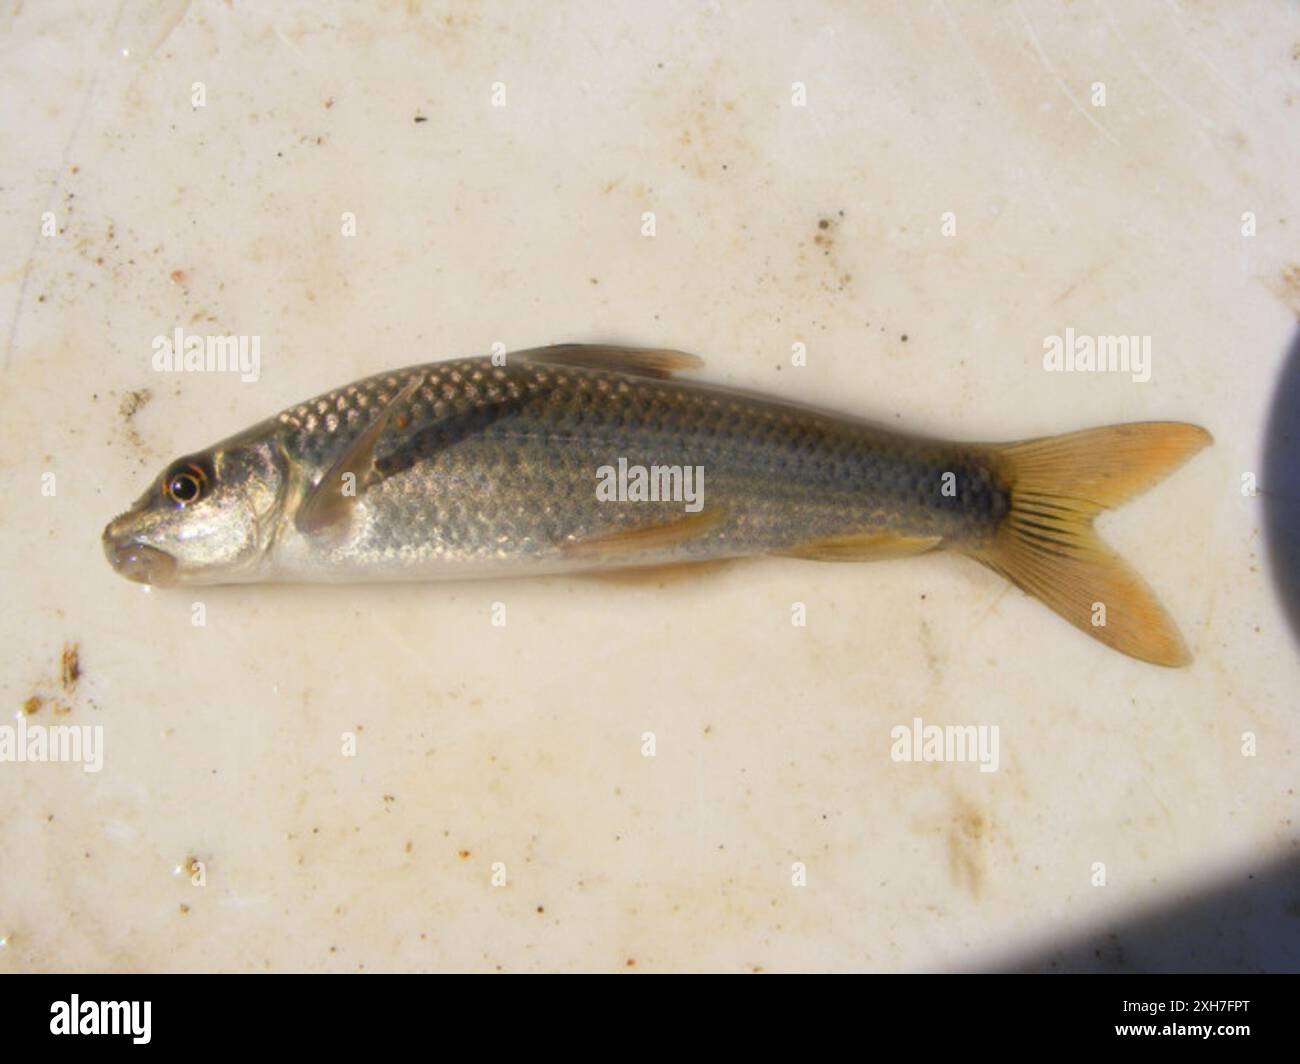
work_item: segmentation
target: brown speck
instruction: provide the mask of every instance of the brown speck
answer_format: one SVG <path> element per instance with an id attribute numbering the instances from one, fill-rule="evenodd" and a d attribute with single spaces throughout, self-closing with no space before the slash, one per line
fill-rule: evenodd
<path id="1" fill-rule="evenodd" d="M 39 711 L 43 704 L 43 699 L 39 696 L 33 695 L 26 699 L 22 706 L 22 711 L 24 715 L 29 716 L 33 715 Z"/>
<path id="2" fill-rule="evenodd" d="M 174 269 L 169 275 L 170 281 L 174 284 L 180 284 L 184 283 L 186 279 L 186 275 L 184 271 L 180 269 Z"/>
<path id="3" fill-rule="evenodd" d="M 1300 319 L 1300 265 L 1293 263 L 1284 268 L 1270 285 L 1275 295 Z"/>
<path id="4" fill-rule="evenodd" d="M 405 845 L 404 849 L 405 853 L 410 854 L 413 850 L 413 840 L 408 840 Z"/>
<path id="5" fill-rule="evenodd" d="M 463 849 L 458 851 L 458 855 L 462 860 L 467 859 L 471 856 L 471 852 L 467 849 Z"/>
<path id="6" fill-rule="evenodd" d="M 901 342 L 906 343 L 908 340 L 908 335 L 903 333 L 900 337 Z"/>
<path id="7" fill-rule="evenodd" d="M 825 230 L 829 228 L 830 224 L 828 219 L 822 218 L 818 223 L 818 229 Z"/>
<path id="8" fill-rule="evenodd" d="M 335 102 L 334 98 L 330 97 L 325 100 L 323 106 L 327 109 L 331 109 Z"/>
<path id="9" fill-rule="evenodd" d="M 188 904 L 182 903 L 179 906 L 179 911 L 183 914 L 187 914 L 190 912 L 190 908 Z"/>
<path id="10" fill-rule="evenodd" d="M 65 692 L 70 692 L 74 690 L 81 674 L 79 658 L 79 645 L 75 643 L 69 643 L 64 645 L 62 653 L 60 678 L 62 687 Z"/>
<path id="11" fill-rule="evenodd" d="M 139 410 L 150 402 L 153 397 L 152 391 L 147 388 L 136 391 L 129 392 L 124 395 L 119 406 L 119 413 L 126 420 L 130 420 Z"/>
<path id="12" fill-rule="evenodd" d="M 539 915 L 545 912 L 544 906 L 539 905 L 536 907 L 536 911 Z"/>
<path id="13" fill-rule="evenodd" d="M 635 959 L 631 958 L 627 958 L 625 962 L 625 966 L 629 968 L 635 967 L 636 963 Z"/>
<path id="14" fill-rule="evenodd" d="M 414 118 L 413 121 L 417 124 L 423 123 L 428 121 L 427 117 L 422 115 L 417 114 Z"/>

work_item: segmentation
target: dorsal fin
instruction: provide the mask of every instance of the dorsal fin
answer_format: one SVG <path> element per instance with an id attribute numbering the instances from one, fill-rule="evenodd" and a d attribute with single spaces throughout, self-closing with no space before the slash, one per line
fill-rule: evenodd
<path id="1" fill-rule="evenodd" d="M 677 371 L 697 369 L 703 366 L 703 360 L 692 354 L 676 350 L 577 344 L 561 344 L 518 352 L 507 357 L 554 365 L 590 369 L 601 369 L 654 378 L 667 378 Z"/>

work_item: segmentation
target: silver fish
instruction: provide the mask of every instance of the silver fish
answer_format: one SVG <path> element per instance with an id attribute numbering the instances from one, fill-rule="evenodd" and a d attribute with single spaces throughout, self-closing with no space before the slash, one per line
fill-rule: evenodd
<path id="1" fill-rule="evenodd" d="M 301 581 L 417 580 L 663 567 L 762 554 L 851 562 L 953 548 L 994 568 L 1093 637 L 1129 655 L 1168 666 L 1191 660 L 1179 633 L 1140 577 L 1105 547 L 1092 529 L 1093 517 L 1149 487 L 1211 440 L 1205 429 L 1175 421 L 1121 425 L 1009 444 L 954 443 L 896 434 L 856 418 L 682 379 L 675 374 L 701 364 L 682 352 L 562 345 L 506 355 L 431 363 L 373 376 L 294 406 L 220 443 L 175 461 L 102 536 L 107 559 L 126 578 L 155 585 Z M 1106 607 L 1106 623 L 1096 624 L 1098 603 Z"/>

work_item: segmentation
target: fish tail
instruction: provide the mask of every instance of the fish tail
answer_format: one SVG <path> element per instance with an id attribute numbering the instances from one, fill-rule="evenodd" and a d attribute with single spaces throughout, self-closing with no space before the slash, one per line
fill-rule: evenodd
<path id="1" fill-rule="evenodd" d="M 1063 618 L 1102 643 L 1140 660 L 1171 667 L 1187 665 L 1192 658 L 1177 628 L 1143 579 L 1104 544 L 1092 526 L 1098 512 L 1121 504 L 1148 489 L 1213 440 L 1209 433 L 1196 425 L 1176 422 L 1150 422 L 1118 425 L 990 447 L 994 462 L 1010 494 L 1010 508 L 991 539 L 962 549 L 1048 605 Z"/>

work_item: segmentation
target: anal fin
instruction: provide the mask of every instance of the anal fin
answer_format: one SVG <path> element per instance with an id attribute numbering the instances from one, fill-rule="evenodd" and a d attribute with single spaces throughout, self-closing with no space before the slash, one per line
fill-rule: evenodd
<path id="1" fill-rule="evenodd" d="M 808 541 L 774 553 L 779 556 L 822 561 L 836 561 L 847 562 L 890 559 L 922 553 L 938 547 L 942 536 L 909 536 L 896 532 L 880 531 L 851 534 Z"/>

